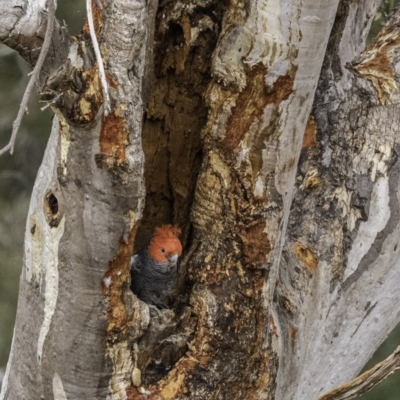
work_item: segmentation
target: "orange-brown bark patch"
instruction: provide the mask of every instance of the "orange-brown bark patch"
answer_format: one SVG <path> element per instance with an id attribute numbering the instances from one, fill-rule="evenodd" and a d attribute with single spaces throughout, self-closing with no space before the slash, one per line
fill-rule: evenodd
<path id="1" fill-rule="evenodd" d="M 395 76 L 394 59 L 394 48 L 398 47 L 400 42 L 399 37 L 398 26 L 394 26 L 389 23 L 382 29 L 370 48 L 363 53 L 360 58 L 348 66 L 356 75 L 371 82 L 377 92 L 377 96 L 382 104 L 386 104 L 390 101 L 392 94 L 397 93 L 397 88 Z"/>
<path id="2" fill-rule="evenodd" d="M 271 90 L 269 93 L 269 99 L 268 103 L 277 104 L 288 99 L 293 92 L 294 78 L 290 72 L 285 75 L 278 77 Z"/>
<path id="3" fill-rule="evenodd" d="M 115 113 L 111 113 L 103 118 L 103 122 L 100 135 L 100 147 L 102 155 L 111 156 L 114 160 L 113 164 L 120 165 L 124 163 L 126 159 L 126 148 L 129 143 L 128 134 L 125 124 L 124 118 L 116 115 Z"/>
<path id="4" fill-rule="evenodd" d="M 294 327 L 290 326 L 289 327 L 289 335 L 292 341 L 295 341 L 296 337 L 297 331 Z"/>
<path id="5" fill-rule="evenodd" d="M 309 249 L 302 244 L 298 242 L 295 242 L 292 247 L 295 254 L 298 259 L 300 259 L 303 264 L 307 269 L 311 271 L 315 271 L 318 267 L 318 260 L 315 254 Z"/>
<path id="6" fill-rule="evenodd" d="M 271 249 L 271 244 L 265 231 L 265 223 L 261 222 L 258 222 L 243 229 L 240 236 L 242 240 L 243 244 L 243 248 L 244 258 L 247 266 L 256 267 L 260 264 L 266 262 L 266 256 L 270 253 Z"/>
<path id="7" fill-rule="evenodd" d="M 229 150 L 232 151 L 237 148 L 240 142 L 248 131 L 251 125 L 255 119 L 261 116 L 265 107 L 268 103 L 268 96 L 265 81 L 265 76 L 267 72 L 267 69 L 261 62 L 249 70 L 247 76 L 247 84 L 244 90 L 239 95 L 236 101 L 236 105 L 232 108 L 232 113 L 228 120 L 227 124 L 225 137 L 223 141 L 224 146 Z"/>
<path id="8" fill-rule="evenodd" d="M 114 78 L 110 75 L 106 73 L 106 79 L 108 84 L 111 88 L 116 89 L 118 88 L 118 84 Z"/>
<path id="9" fill-rule="evenodd" d="M 308 178 L 307 178 L 304 185 L 305 187 L 305 188 L 309 189 L 317 187 L 321 182 L 321 181 L 320 177 L 316 176 L 312 176 Z"/>
<path id="10" fill-rule="evenodd" d="M 310 115 L 306 127 L 303 140 L 303 148 L 307 148 L 314 147 L 318 146 L 317 135 L 317 125 L 315 119 L 313 115 Z"/>
<path id="11" fill-rule="evenodd" d="M 146 395 L 141 394 L 134 386 L 129 386 L 128 388 L 127 386 L 126 392 L 127 400 L 143 400 L 148 399 L 148 396 Z"/>
<path id="12" fill-rule="evenodd" d="M 129 278 L 129 265 L 132 252 L 133 244 L 136 233 L 138 227 L 138 223 L 134 223 L 126 240 L 122 237 L 120 241 L 117 255 L 115 259 L 109 262 L 109 268 L 105 274 L 102 283 L 102 291 L 108 298 L 108 303 L 109 307 L 108 312 L 108 324 L 107 331 L 121 331 L 126 328 L 127 320 L 127 313 L 124 302 L 122 300 L 122 290 Z"/>
<path id="13" fill-rule="evenodd" d="M 374 56 L 367 61 L 355 66 L 354 70 L 358 76 L 371 82 L 377 92 L 378 97 L 382 104 L 386 103 L 390 96 L 391 89 L 395 89 L 393 68 L 391 65 L 391 60 L 383 53 L 375 53 Z"/>
<path id="14" fill-rule="evenodd" d="M 362 71 L 366 73 L 373 71 L 377 72 L 383 76 L 393 77 L 393 69 L 391 65 L 391 62 L 389 58 L 386 53 L 380 52 L 376 52 L 373 57 L 362 63 L 355 68 L 360 72 Z M 385 46 L 384 49 L 387 47 L 389 46 Z"/>
<path id="15" fill-rule="evenodd" d="M 185 384 L 185 380 L 197 365 L 205 364 L 210 361 L 210 358 L 202 358 L 201 360 L 197 360 L 193 357 L 187 356 L 178 361 L 173 370 L 156 385 L 146 388 L 150 392 L 144 396 L 139 393 L 133 386 L 129 387 L 126 392 L 128 400 L 140 400 L 144 399 L 151 400 L 156 400 L 160 399 L 165 400 L 174 400 L 188 392 Z"/>
<path id="16" fill-rule="evenodd" d="M 245 88 L 239 95 L 236 101 L 236 105 L 232 109 L 232 113 L 227 122 L 226 131 L 223 143 L 227 150 L 232 151 L 237 148 L 240 142 L 248 131 L 253 122 L 262 115 L 265 107 L 269 104 L 278 104 L 287 99 L 293 91 L 293 77 L 289 74 L 281 77 L 280 75 L 272 87 L 268 87 L 265 82 L 265 76 L 267 73 L 267 67 L 260 63 L 247 70 L 247 84 Z"/>
<path id="17" fill-rule="evenodd" d="M 97 39 L 99 42 L 100 40 L 100 36 L 102 28 L 103 20 L 103 12 L 98 6 L 95 0 L 91 0 L 92 6 L 93 22 Z M 89 27 L 87 18 L 86 17 L 82 30 L 84 34 L 90 35 Z M 102 5 L 103 9 L 107 9 L 106 4 L 103 0 L 100 0 L 100 1 Z"/>
<path id="18" fill-rule="evenodd" d="M 277 338 L 279 337 L 277 328 L 275 324 L 274 318 L 271 315 L 269 318 L 269 322 L 271 330 L 273 335 Z"/>
<path id="19" fill-rule="evenodd" d="M 179 397 L 187 391 L 185 383 L 185 378 L 195 366 L 198 363 L 193 359 L 184 358 L 177 364 L 173 371 L 168 375 L 166 380 L 160 385 L 160 389 L 159 393 L 164 400 L 174 400 Z M 152 399 L 156 400 L 156 395 Z"/>

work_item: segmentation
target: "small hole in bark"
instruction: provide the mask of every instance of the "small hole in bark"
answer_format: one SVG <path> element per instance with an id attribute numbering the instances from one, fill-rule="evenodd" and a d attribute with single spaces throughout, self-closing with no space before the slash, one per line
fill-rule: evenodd
<path id="1" fill-rule="evenodd" d="M 397 250 L 398 245 L 396 244 L 394 248 L 394 251 L 398 251 Z"/>
<path id="2" fill-rule="evenodd" d="M 57 197 L 51 192 L 48 192 L 45 198 L 44 206 L 46 215 L 46 217 L 48 224 L 52 227 L 57 227 L 59 223 L 60 219 L 59 214 L 59 206 Z"/>
<path id="3" fill-rule="evenodd" d="M 47 203 L 50 211 L 53 216 L 57 214 L 58 212 L 58 201 L 54 194 L 50 193 L 47 198 Z"/>
<path id="4" fill-rule="evenodd" d="M 32 235 L 34 235 L 36 230 L 36 224 L 32 224 L 34 225 L 32 226 L 30 231 Z"/>

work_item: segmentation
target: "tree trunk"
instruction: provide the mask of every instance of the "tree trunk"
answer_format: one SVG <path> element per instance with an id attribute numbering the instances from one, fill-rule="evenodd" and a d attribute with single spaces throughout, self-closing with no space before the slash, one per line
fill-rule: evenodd
<path id="1" fill-rule="evenodd" d="M 395 16 L 381 33 L 373 46 L 360 57 L 371 21 L 379 2 L 366 1 L 351 5 L 344 3 L 340 5 L 328 47 L 332 49 L 326 56 L 314 104 L 314 109 L 306 130 L 303 153 L 298 167 L 297 186 L 284 248 L 276 295 L 275 310 L 279 320 L 279 344 L 282 348 L 277 397 L 294 399 L 315 398 L 356 376 L 377 348 L 399 321 L 398 292 L 397 287 L 400 271 L 398 247 L 399 209 L 397 192 L 399 185 L 398 143 L 396 139 L 399 125 L 397 101 L 398 93 L 394 73 L 398 49 L 391 44 L 399 34 L 399 16 Z"/>
<path id="2" fill-rule="evenodd" d="M 86 26 L 80 38 L 70 38 L 64 27 L 57 25 L 53 35 L 52 51 L 48 55 L 39 84 L 42 99 L 52 102 L 55 113 L 51 136 L 34 188 L 26 228 L 24 266 L 20 282 L 20 294 L 13 345 L 2 393 L 3 399 L 54 398 L 106 398 L 109 394 L 116 398 L 125 392 L 124 380 L 130 379 L 126 369 L 113 375 L 116 354 L 130 366 L 130 341 L 141 336 L 149 318 L 148 308 L 131 295 L 123 296 L 129 286 L 129 264 L 137 223 L 141 217 L 145 194 L 143 175 L 144 161 L 141 143 L 141 129 L 149 78 L 145 72 L 150 65 L 155 5 L 129 1 L 106 4 L 102 13 L 97 7 L 94 14 L 97 33 L 104 54 L 111 54 L 107 60 L 107 73 L 113 100 L 113 111 L 103 116 L 101 86 Z M 10 2 L 1 5 L 0 12 L 5 32 L 1 40 L 20 51 L 25 58 L 34 62 L 42 38 L 36 37 L 46 23 L 43 4 L 27 1 L 18 7 Z M 27 47 L 21 50 L 20 42 Z"/>
<path id="3" fill-rule="evenodd" d="M 313 399 L 354 377 L 400 318 L 396 288 L 400 273 L 398 242 L 399 233 L 397 140 L 397 63 L 398 19 L 395 15 L 371 49 L 361 53 L 379 1 L 363 0 L 356 3 L 314 0 L 223 2 L 212 0 L 144 2 L 112 0 L 93 3 L 96 34 L 99 41 L 112 101 L 112 113 L 105 115 L 99 73 L 86 24 L 80 37 L 70 37 L 65 28 L 56 24 L 52 48 L 39 81 L 40 96 L 52 103 L 55 114 L 51 136 L 32 196 L 25 238 L 25 255 L 13 345 L 1 398 L 90 399 Z M 136 298 L 129 290 L 129 263 L 133 250 L 142 247 L 155 225 L 174 223 L 183 228 L 183 252 L 173 310 L 155 310 Z M 34 64 L 46 21 L 42 3 L 0 4 L 0 39 Z"/>

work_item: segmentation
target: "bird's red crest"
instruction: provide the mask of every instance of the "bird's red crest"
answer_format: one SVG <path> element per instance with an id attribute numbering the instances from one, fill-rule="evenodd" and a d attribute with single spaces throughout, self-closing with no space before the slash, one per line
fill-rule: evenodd
<path id="1" fill-rule="evenodd" d="M 157 236 L 167 238 L 174 238 L 181 234 L 181 230 L 179 227 L 170 224 L 166 225 L 162 225 L 161 227 L 157 227 L 155 228 L 153 236 Z"/>
<path id="2" fill-rule="evenodd" d="M 179 257 L 182 252 L 182 246 L 178 236 L 181 232 L 181 229 L 175 226 L 171 225 L 163 225 L 160 227 L 156 227 L 152 238 L 150 243 L 148 252 L 151 258 L 158 262 L 168 262 L 168 258 L 176 253 Z"/>

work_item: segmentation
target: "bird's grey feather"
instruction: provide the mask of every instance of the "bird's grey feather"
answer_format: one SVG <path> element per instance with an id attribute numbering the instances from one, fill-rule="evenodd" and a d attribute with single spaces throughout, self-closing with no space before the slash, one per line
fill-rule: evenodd
<path id="1" fill-rule="evenodd" d="M 154 261 L 148 254 L 148 244 L 131 258 L 131 289 L 139 299 L 149 304 L 154 305 L 159 308 L 164 308 L 168 307 L 168 299 L 170 296 L 176 280 L 177 272 L 177 265 L 169 266 L 168 262 L 162 263 Z"/>

